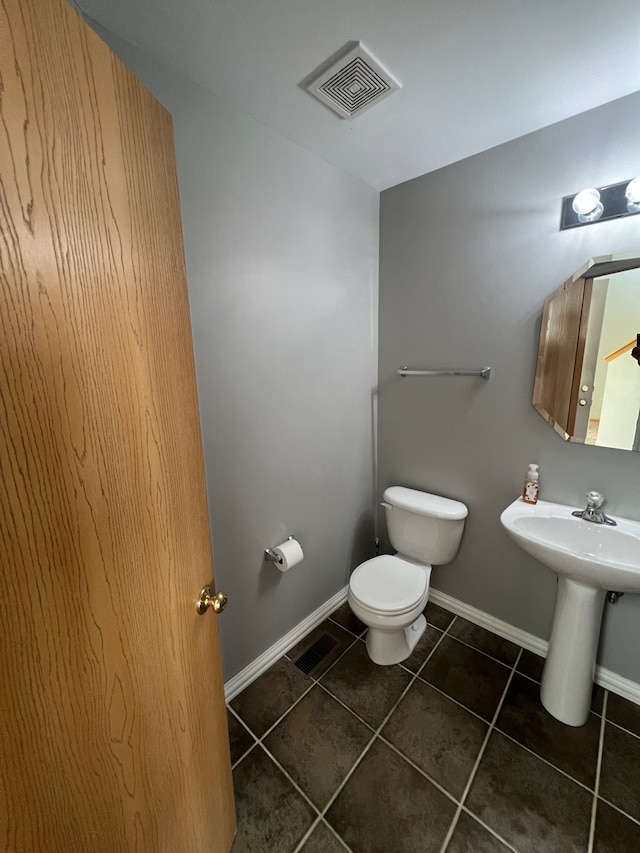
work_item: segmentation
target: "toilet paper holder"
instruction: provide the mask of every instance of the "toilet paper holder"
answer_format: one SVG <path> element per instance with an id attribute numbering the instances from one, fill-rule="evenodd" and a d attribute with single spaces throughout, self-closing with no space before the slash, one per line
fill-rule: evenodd
<path id="1" fill-rule="evenodd" d="M 282 564 L 283 560 L 271 547 L 267 547 L 264 552 L 264 557 L 265 561 L 277 563 L 278 564 Z M 292 540 L 296 537 L 292 536 L 288 536 L 288 540 Z"/>

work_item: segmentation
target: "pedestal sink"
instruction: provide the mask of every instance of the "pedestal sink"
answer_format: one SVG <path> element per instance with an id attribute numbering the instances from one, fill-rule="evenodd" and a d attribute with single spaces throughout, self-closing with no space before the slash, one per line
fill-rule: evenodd
<path id="1" fill-rule="evenodd" d="M 615 517 L 616 526 L 593 523 L 571 516 L 576 507 L 539 500 L 535 505 L 525 503 L 520 497 L 503 511 L 500 520 L 508 533 L 522 549 L 559 574 L 559 582 L 551 636 L 541 684 L 541 702 L 554 717 L 569 725 L 580 726 L 586 722 L 589 714 L 596 655 L 603 609 L 607 590 L 622 592 L 640 592 L 640 522 Z"/>

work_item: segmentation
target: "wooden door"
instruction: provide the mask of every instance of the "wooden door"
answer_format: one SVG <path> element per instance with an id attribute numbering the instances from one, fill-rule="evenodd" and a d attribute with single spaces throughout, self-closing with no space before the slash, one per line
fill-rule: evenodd
<path id="1" fill-rule="evenodd" d="M 0 849 L 5 853 L 229 853 L 235 822 L 216 614 L 196 615 L 199 590 L 212 579 L 212 566 L 171 125 L 170 117 L 62 0 L 0 0 L 0 555 L 2 579 L 0 594 Z"/>
<path id="2" fill-rule="evenodd" d="M 542 320 L 533 398 L 533 406 L 566 441 L 574 435 L 579 395 L 579 388 L 585 348 L 593 279 L 570 278 L 545 300 Z"/>

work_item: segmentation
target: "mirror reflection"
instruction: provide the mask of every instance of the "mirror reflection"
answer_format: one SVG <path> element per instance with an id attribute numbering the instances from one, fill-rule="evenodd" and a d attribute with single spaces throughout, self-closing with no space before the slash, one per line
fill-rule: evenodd
<path id="1" fill-rule="evenodd" d="M 640 326 L 640 253 L 592 258 L 545 301 L 542 322 L 533 401 L 534 407 L 565 440 L 626 450 L 640 450 L 640 364 L 638 357 Z"/>

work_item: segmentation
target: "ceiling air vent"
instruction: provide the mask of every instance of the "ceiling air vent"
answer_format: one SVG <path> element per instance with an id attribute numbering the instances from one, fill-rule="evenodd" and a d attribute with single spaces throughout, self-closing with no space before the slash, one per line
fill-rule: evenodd
<path id="1" fill-rule="evenodd" d="M 370 107 L 378 103 L 401 86 L 389 74 L 360 44 L 356 43 L 356 48 L 350 46 L 348 52 L 342 54 L 338 60 L 334 61 L 306 85 L 307 90 L 342 117 L 349 118 L 359 115 Z"/>

